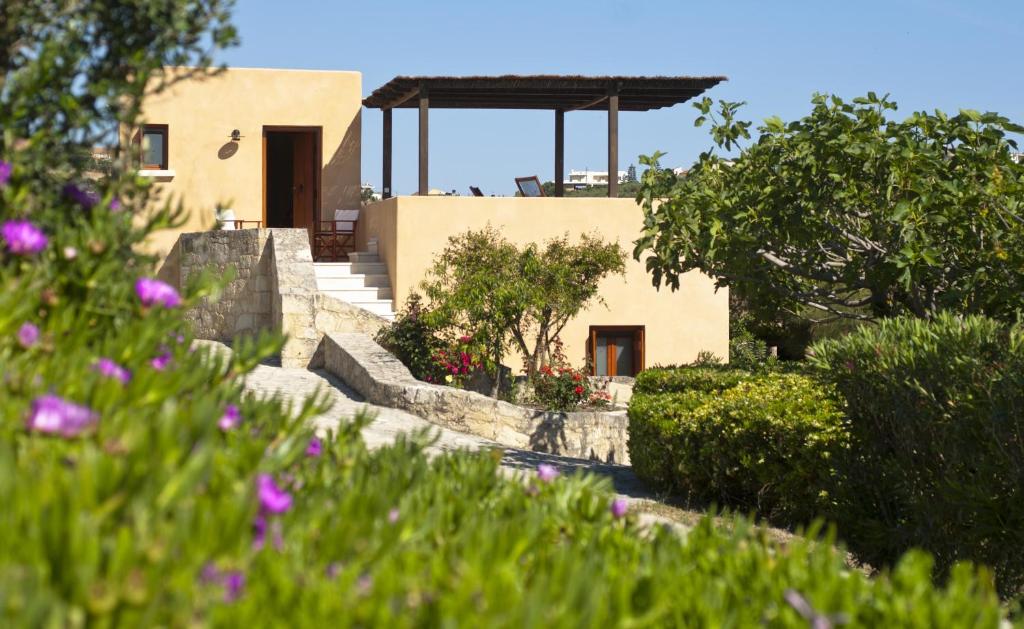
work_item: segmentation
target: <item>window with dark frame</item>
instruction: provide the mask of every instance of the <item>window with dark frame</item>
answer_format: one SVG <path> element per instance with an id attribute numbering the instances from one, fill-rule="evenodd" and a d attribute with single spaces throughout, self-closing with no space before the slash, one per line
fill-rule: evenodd
<path id="1" fill-rule="evenodd" d="M 590 326 L 590 335 L 589 352 L 592 364 L 592 376 L 635 376 L 644 369 L 644 326 Z"/>
<path id="2" fill-rule="evenodd" d="M 145 170 L 168 170 L 168 125 L 145 125 L 140 132 L 139 137 L 141 145 L 141 168 Z"/>

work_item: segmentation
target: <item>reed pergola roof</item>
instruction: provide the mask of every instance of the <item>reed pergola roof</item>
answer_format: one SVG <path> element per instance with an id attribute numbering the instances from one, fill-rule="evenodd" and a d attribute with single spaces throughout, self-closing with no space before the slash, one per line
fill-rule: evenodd
<path id="1" fill-rule="evenodd" d="M 607 111 L 609 93 L 618 93 L 620 111 L 646 111 L 679 104 L 726 80 L 725 76 L 583 76 L 561 75 L 504 75 L 500 76 L 398 76 L 376 90 L 363 101 L 364 106 L 378 109 L 417 108 L 420 92 L 429 94 L 431 108 L 537 109 Z"/>
<path id="2" fill-rule="evenodd" d="M 727 79 L 723 76 L 585 76 L 563 75 L 504 75 L 500 76 L 398 76 L 376 90 L 362 102 L 364 106 L 383 110 L 383 197 L 392 196 L 392 112 L 396 109 L 419 109 L 419 194 L 424 195 L 429 191 L 428 169 L 429 155 L 428 129 L 430 108 L 554 110 L 555 196 L 564 196 L 564 118 L 567 111 L 608 111 L 608 196 L 616 197 L 618 193 L 618 111 L 648 111 L 682 103 Z"/>

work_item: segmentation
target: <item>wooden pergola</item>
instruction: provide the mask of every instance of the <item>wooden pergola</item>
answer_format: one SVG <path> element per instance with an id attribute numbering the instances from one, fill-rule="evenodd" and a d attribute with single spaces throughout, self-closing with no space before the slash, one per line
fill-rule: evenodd
<path id="1" fill-rule="evenodd" d="M 392 110 L 402 108 L 419 110 L 419 195 L 428 195 L 428 121 L 430 108 L 533 109 L 553 110 L 555 114 L 555 144 L 554 171 L 555 196 L 564 196 L 564 114 L 573 111 L 608 111 L 608 197 L 618 196 L 618 111 L 647 111 L 682 103 L 727 79 L 722 76 L 703 77 L 569 76 L 538 75 L 524 76 L 507 75 L 463 77 L 440 76 L 396 77 L 376 90 L 362 102 L 365 107 L 383 110 L 383 198 L 392 197 Z"/>

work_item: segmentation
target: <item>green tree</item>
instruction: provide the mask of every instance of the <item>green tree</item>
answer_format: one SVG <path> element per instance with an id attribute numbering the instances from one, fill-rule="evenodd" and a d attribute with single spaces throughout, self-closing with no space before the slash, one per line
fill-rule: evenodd
<path id="1" fill-rule="evenodd" d="M 662 153 L 640 159 L 649 169 L 642 178 L 645 227 L 633 255 L 644 260 L 656 283 L 678 288 L 678 275 L 697 268 L 740 293 L 753 309 L 774 316 L 783 311 L 803 317 L 872 319 L 904 313 L 928 319 L 945 310 L 1008 317 L 1016 315 L 1024 301 L 1024 169 L 1010 158 L 1015 144 L 1008 135 L 1024 129 L 998 114 L 961 110 L 958 115 L 918 112 L 899 122 L 888 117 L 897 104 L 873 93 L 848 103 L 835 96 L 815 95 L 811 114 L 790 124 L 771 117 L 758 130 L 760 137 L 735 158 L 725 159 L 711 150 L 702 154 L 685 179 L 679 179 L 657 164 Z M 712 114 L 712 101 L 706 98 L 695 106 L 701 111 L 697 127 L 710 120 L 714 145 L 730 153 L 749 135 L 749 124 L 734 117 L 741 103 L 720 102 L 719 116 Z"/>
<path id="2" fill-rule="evenodd" d="M 431 320 L 440 328 L 451 328 L 468 334 L 488 348 L 488 357 L 498 369 L 508 350 L 514 348 L 521 352 L 530 375 L 550 356 L 550 347 L 568 321 L 590 303 L 599 299 L 598 284 L 609 274 L 624 272 L 625 254 L 619 245 L 605 243 L 595 236 L 584 235 L 578 244 L 571 244 L 567 236 L 548 241 L 543 248 L 533 243 L 520 249 L 506 239 L 491 225 L 480 231 L 471 231 L 451 237 L 446 248 L 438 255 L 423 284 L 423 290 L 429 301 Z M 496 377 L 492 394 L 497 395 L 500 384 Z"/>

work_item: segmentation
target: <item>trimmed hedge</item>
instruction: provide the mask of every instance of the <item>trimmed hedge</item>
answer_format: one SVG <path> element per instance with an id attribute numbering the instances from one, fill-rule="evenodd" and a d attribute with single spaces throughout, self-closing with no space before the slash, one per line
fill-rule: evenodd
<path id="1" fill-rule="evenodd" d="M 958 318 L 944 315 L 932 322 L 911 319 L 883 321 L 879 326 L 865 326 L 843 338 L 820 343 L 815 348 L 815 360 L 847 401 L 852 443 L 837 479 L 835 516 L 842 534 L 862 557 L 877 565 L 888 563 L 908 548 L 921 547 L 935 553 L 938 570 L 944 573 L 955 560 L 968 558 L 994 567 L 1003 593 L 1018 593 L 1024 582 L 1024 331 L 981 317 Z"/>
<path id="2" fill-rule="evenodd" d="M 682 492 L 695 499 L 746 509 L 754 509 L 768 518 L 789 523 L 806 523 L 822 513 L 828 502 L 827 488 L 835 454 L 846 447 L 847 436 L 843 423 L 842 407 L 831 390 L 805 375 L 773 373 L 753 375 L 746 372 L 703 368 L 682 368 L 671 370 L 652 370 L 641 374 L 629 410 L 629 446 L 634 469 L 640 476 L 666 490 Z"/>

